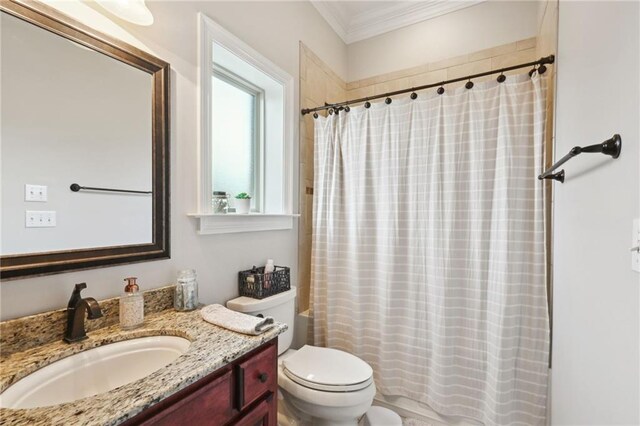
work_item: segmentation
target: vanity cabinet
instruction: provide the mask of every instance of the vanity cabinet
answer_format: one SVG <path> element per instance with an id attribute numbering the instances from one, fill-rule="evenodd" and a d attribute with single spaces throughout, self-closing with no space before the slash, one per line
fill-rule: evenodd
<path id="1" fill-rule="evenodd" d="M 167 426 L 184 425 L 197 426 L 202 425 L 219 426 L 226 425 L 249 426 L 277 426 L 277 337 L 235 361 L 219 369 L 140 413 L 124 423 L 124 425 Z"/>

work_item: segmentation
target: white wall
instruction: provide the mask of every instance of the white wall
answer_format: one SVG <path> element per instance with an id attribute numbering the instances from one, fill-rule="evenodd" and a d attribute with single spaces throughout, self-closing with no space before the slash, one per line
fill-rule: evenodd
<path id="1" fill-rule="evenodd" d="M 87 281 L 86 295 L 101 298 L 115 296 L 123 289 L 123 277 L 138 276 L 143 290 L 174 282 L 178 269 L 195 268 L 198 274 L 201 300 L 206 303 L 221 302 L 237 295 L 237 271 L 265 262 L 268 257 L 292 268 L 292 280 L 297 276 L 297 222 L 294 230 L 203 236 L 196 235 L 196 222 L 185 215 L 196 211 L 197 195 L 197 62 L 197 12 L 202 11 L 289 73 L 298 81 L 299 72 L 298 41 L 302 41 L 311 48 L 340 75 L 346 75 L 346 47 L 308 2 L 147 2 L 156 22 L 151 27 L 139 27 L 116 19 L 120 29 L 97 12 L 100 6 L 65 2 L 58 5 L 85 18 L 85 22 L 145 49 L 170 63 L 172 68 L 171 105 L 171 244 L 172 258 L 168 260 L 142 263 L 5 282 L 0 286 L 1 306 L 0 319 L 6 319 L 66 306 L 74 283 Z"/>
<path id="2" fill-rule="evenodd" d="M 146 243 L 152 243 L 152 195 L 81 191 L 73 193 L 68 187 L 73 183 L 88 186 L 150 191 L 152 187 L 152 110 L 151 105 L 152 79 L 150 74 L 68 41 L 52 33 L 7 14 L 0 16 L 2 36 L 1 159 L 2 202 L 1 207 L 1 251 L 2 255 Z M 25 228 L 25 210 L 56 211 L 56 228 Z M 25 184 L 47 185 L 47 202 L 25 202 Z"/>
<path id="3" fill-rule="evenodd" d="M 348 82 L 353 81 L 466 54 L 536 36 L 538 28 L 538 1 L 488 1 L 486 2 L 355 43 L 348 45 Z"/>
<path id="4" fill-rule="evenodd" d="M 640 4 L 636 2 L 581 2 L 561 1 L 559 13 L 559 42 L 555 157 L 560 158 L 573 146 L 597 143 L 618 132 L 623 136 L 622 156 L 616 160 L 596 154 L 584 154 L 565 165 L 568 180 L 563 184 L 555 183 L 554 230 L 554 302 L 551 423 L 557 425 L 607 425 L 640 423 L 640 339 L 640 275 L 630 269 L 632 219 L 640 216 L 640 135 L 638 120 L 640 116 Z"/>

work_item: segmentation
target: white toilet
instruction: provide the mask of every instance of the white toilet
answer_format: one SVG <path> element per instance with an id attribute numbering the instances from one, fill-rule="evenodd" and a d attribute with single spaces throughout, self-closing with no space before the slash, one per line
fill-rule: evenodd
<path id="1" fill-rule="evenodd" d="M 252 315 L 272 316 L 276 321 L 289 324 L 289 329 L 279 336 L 278 349 L 278 383 L 281 394 L 278 411 L 278 423 L 283 426 L 288 425 L 315 425 L 319 426 L 356 425 L 371 406 L 376 390 L 371 367 L 365 362 L 354 355 L 338 350 L 307 345 L 298 350 L 289 349 L 292 342 L 295 311 L 296 288 L 292 286 L 291 290 L 261 300 L 245 297 L 240 297 L 227 302 L 227 308 Z M 369 419 L 369 424 L 375 424 L 375 419 Z"/>

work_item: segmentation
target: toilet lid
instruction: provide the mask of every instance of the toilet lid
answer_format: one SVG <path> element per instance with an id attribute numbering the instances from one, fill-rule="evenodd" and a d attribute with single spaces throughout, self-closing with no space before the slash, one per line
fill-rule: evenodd
<path id="1" fill-rule="evenodd" d="M 363 389 L 373 382 L 372 369 L 366 362 L 355 356 L 339 350 L 305 345 L 294 354 L 283 361 L 284 372 L 289 378 L 297 383 L 310 388 L 324 391 L 345 392 Z"/>

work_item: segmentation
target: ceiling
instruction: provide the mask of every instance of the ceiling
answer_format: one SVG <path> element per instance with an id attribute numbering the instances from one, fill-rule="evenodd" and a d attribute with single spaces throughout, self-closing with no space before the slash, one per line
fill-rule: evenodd
<path id="1" fill-rule="evenodd" d="M 349 44 L 366 39 L 410 25 L 430 19 L 461 9 L 474 5 L 487 0 L 474 0 L 462 1 L 452 0 L 392 1 L 310 0 L 313 5 L 345 43 Z"/>

